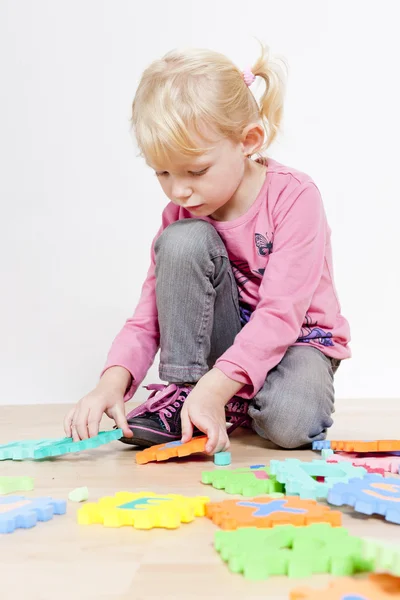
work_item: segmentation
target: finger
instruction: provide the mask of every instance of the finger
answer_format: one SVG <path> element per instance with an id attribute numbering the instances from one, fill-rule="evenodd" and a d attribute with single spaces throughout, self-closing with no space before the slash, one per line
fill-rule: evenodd
<path id="1" fill-rule="evenodd" d="M 72 437 L 71 424 L 72 424 L 73 416 L 75 412 L 75 408 L 74 406 L 65 416 L 63 424 L 64 428 L 65 435 L 68 437 Z"/>
<path id="2" fill-rule="evenodd" d="M 193 426 L 188 414 L 188 411 L 183 408 L 181 412 L 181 419 L 182 435 L 181 439 L 182 443 L 184 443 L 188 442 L 192 439 L 193 435 Z"/>
<path id="3" fill-rule="evenodd" d="M 102 411 L 97 409 L 93 409 L 89 411 L 88 420 L 88 427 L 89 437 L 93 437 L 99 434 L 99 426 L 102 416 Z"/>
<path id="4" fill-rule="evenodd" d="M 89 438 L 88 423 L 88 419 L 89 413 L 87 409 L 83 412 L 79 412 L 76 418 L 74 423 L 77 435 L 80 440 L 84 440 Z"/>
<path id="5" fill-rule="evenodd" d="M 207 424 L 206 428 L 206 432 L 208 439 L 205 449 L 208 454 L 213 454 L 217 445 L 219 436 L 219 428 L 217 424 L 213 422 Z"/>
<path id="6" fill-rule="evenodd" d="M 129 427 L 123 407 L 118 404 L 115 408 L 115 413 L 113 418 L 118 428 L 122 430 L 124 437 L 131 438 L 133 437 L 133 433 Z"/>
<path id="7" fill-rule="evenodd" d="M 226 432 L 221 429 L 220 428 L 219 434 L 218 441 L 216 446 L 214 452 L 215 453 L 226 451 L 228 450 L 230 446 L 230 442 Z"/>

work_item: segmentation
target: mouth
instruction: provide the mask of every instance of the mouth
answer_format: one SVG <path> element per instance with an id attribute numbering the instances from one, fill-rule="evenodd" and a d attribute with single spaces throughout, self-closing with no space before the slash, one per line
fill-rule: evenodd
<path id="1" fill-rule="evenodd" d="M 188 211 L 191 211 L 199 209 L 204 205 L 197 205 L 195 206 L 190 206 L 186 207 Z"/>

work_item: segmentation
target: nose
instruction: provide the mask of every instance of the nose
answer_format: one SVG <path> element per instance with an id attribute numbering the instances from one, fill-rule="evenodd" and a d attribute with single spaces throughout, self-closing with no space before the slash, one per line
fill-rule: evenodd
<path id="1" fill-rule="evenodd" d="M 184 204 L 191 196 L 192 195 L 192 191 L 189 187 L 180 185 L 175 185 L 172 190 L 172 195 L 176 202 L 180 204 Z"/>

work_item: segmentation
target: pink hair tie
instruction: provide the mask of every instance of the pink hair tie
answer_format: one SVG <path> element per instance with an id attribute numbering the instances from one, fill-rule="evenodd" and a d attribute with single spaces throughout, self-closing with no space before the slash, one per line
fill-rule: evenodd
<path id="1" fill-rule="evenodd" d="M 244 71 L 243 72 L 243 78 L 247 86 L 250 87 L 253 82 L 255 81 L 256 77 L 252 71 L 251 72 L 251 67 L 246 67 Z"/>

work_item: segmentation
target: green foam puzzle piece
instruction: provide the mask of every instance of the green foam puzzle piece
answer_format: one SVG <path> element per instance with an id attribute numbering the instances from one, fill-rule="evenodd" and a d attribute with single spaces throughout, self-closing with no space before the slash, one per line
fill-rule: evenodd
<path id="1" fill-rule="evenodd" d="M 262 580 L 274 575 L 287 575 L 291 577 L 307 577 L 317 573 L 330 573 L 334 575 L 349 575 L 359 572 L 371 571 L 374 567 L 374 557 L 363 557 L 362 539 L 349 535 L 347 530 L 341 527 L 333 527 L 327 523 L 317 523 L 306 526 L 279 525 L 270 529 L 242 528 L 232 531 L 216 531 L 214 542 L 215 547 L 232 572 L 243 574 L 245 578 L 253 580 Z"/>
<path id="2" fill-rule="evenodd" d="M 321 452 L 321 456 L 323 460 L 325 460 L 331 456 L 334 455 L 334 451 L 330 449 L 322 449 Z"/>
<path id="3" fill-rule="evenodd" d="M 4 445 L 0 445 L 0 460 L 21 460 L 32 459 L 36 460 L 95 448 L 102 445 L 121 438 L 123 434 L 121 429 L 100 432 L 97 436 L 77 442 L 73 442 L 72 438 L 48 439 L 44 439 L 12 442 Z"/>
<path id="4" fill-rule="evenodd" d="M 274 476 L 270 474 L 270 469 L 265 466 L 260 468 L 241 468 L 225 470 L 204 471 L 202 474 L 202 483 L 206 484 L 210 484 L 217 489 L 223 489 L 230 494 L 238 494 L 247 497 L 253 497 L 264 494 L 273 494 L 277 493 L 281 494 L 284 490 L 284 486 L 276 480 Z"/>
<path id="5" fill-rule="evenodd" d="M 278 482 L 284 484 L 286 495 L 297 495 L 303 499 L 318 499 L 327 498 L 329 490 L 337 483 L 346 483 L 353 478 L 363 478 L 367 473 L 366 469 L 353 466 L 350 462 L 330 463 L 323 460 L 314 460 L 307 462 L 296 459 L 286 459 L 282 461 L 276 460 L 270 460 L 270 471 L 276 478 Z M 324 477 L 325 481 L 316 481 L 315 477 Z"/>
<path id="6" fill-rule="evenodd" d="M 77 488 L 71 491 L 68 496 L 69 500 L 73 501 L 74 502 L 82 502 L 87 500 L 88 498 L 88 489 L 86 486 L 84 487 Z"/>
<path id="7" fill-rule="evenodd" d="M 226 466 L 231 464 L 231 453 L 229 452 L 219 452 L 214 455 L 214 464 L 218 466 Z"/>
<path id="8" fill-rule="evenodd" d="M 398 577 L 400 577 L 400 545 L 369 538 L 365 538 L 362 540 L 363 550 L 363 555 L 367 560 L 371 560 L 375 562 L 375 571 L 386 572 Z"/>
<path id="9" fill-rule="evenodd" d="M 22 491 L 30 491 L 34 489 L 34 482 L 33 478 L 27 477 L 18 477 L 0 476 L 0 495 Z"/>

